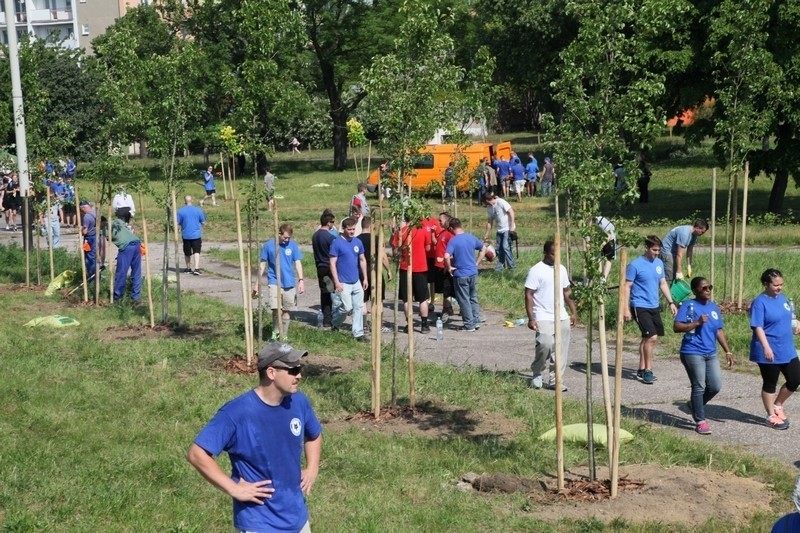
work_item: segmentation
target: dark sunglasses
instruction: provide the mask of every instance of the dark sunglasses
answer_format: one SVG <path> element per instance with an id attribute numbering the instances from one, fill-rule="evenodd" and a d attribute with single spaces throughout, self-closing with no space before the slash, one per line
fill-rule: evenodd
<path id="1" fill-rule="evenodd" d="M 704 291 L 708 290 L 709 291 L 713 290 L 713 285 L 706 285 L 704 286 L 698 287 L 699 292 L 700 291 Z"/>
<path id="2" fill-rule="evenodd" d="M 302 365 L 292 367 L 288 368 L 281 368 L 282 370 L 286 370 L 289 375 L 294 376 L 301 374 L 302 369 Z"/>

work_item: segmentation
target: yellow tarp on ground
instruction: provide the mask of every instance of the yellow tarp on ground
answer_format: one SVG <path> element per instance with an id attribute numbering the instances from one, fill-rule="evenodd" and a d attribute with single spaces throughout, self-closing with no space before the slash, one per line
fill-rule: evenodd
<path id="1" fill-rule="evenodd" d="M 564 442 L 588 443 L 588 437 L 587 424 L 584 423 L 580 424 L 573 424 L 564 426 Z M 605 425 L 597 424 L 593 424 L 593 435 L 595 444 L 603 446 L 607 446 L 607 434 Z M 556 435 L 556 428 L 552 428 L 540 436 L 538 440 L 549 441 L 555 441 Z M 620 428 L 620 443 L 626 443 L 633 440 L 634 436 L 629 432 Z"/>
<path id="2" fill-rule="evenodd" d="M 61 328 L 81 325 L 76 319 L 69 317 L 57 315 L 50 315 L 52 316 L 39 317 L 34 319 L 23 325 L 26 327 L 36 327 L 40 326 Z"/>
<path id="3" fill-rule="evenodd" d="M 75 277 L 76 273 L 70 270 L 66 270 L 56 277 L 48 286 L 45 292 L 45 296 L 51 296 L 55 294 L 58 290 L 71 284 Z"/>

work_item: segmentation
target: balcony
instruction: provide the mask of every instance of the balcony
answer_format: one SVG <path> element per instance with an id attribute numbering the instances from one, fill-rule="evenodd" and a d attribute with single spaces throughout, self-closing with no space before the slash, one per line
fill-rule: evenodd
<path id="1" fill-rule="evenodd" d="M 29 18 L 32 24 L 36 25 L 38 24 L 59 23 L 69 22 L 73 20 L 73 14 L 72 10 L 62 9 L 40 9 L 38 10 L 33 10 L 29 12 Z"/>

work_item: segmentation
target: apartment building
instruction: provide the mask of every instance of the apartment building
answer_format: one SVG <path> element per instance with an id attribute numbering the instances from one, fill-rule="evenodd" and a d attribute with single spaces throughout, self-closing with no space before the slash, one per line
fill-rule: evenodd
<path id="1" fill-rule="evenodd" d="M 84 48 L 91 54 L 91 41 L 106 30 L 116 19 L 124 15 L 128 9 L 144 4 L 149 4 L 153 0 L 14 0 L 15 14 L 9 18 L 5 12 L 5 1 L 0 0 L 0 28 L 2 32 L 0 42 L 7 44 L 7 29 L 10 21 L 16 24 L 17 34 L 21 36 L 27 34 L 39 39 L 46 39 L 55 35 L 66 48 Z"/>

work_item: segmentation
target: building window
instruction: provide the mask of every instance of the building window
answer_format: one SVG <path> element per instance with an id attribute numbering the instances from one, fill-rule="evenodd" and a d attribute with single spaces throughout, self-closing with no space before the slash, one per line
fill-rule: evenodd
<path id="1" fill-rule="evenodd" d="M 87 36 L 90 34 L 89 25 L 87 24 L 82 24 L 82 34 L 83 36 Z"/>

